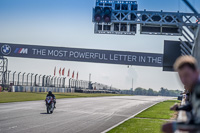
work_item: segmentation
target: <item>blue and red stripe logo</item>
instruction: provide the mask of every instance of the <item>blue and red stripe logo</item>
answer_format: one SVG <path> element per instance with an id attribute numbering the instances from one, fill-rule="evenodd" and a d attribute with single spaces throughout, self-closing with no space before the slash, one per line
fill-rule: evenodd
<path id="1" fill-rule="evenodd" d="M 28 48 L 16 48 L 14 52 L 14 53 L 23 54 L 28 54 Z"/>

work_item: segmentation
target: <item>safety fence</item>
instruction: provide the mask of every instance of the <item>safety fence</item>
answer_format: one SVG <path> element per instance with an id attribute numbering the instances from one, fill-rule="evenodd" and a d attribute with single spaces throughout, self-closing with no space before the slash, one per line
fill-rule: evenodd
<path id="1" fill-rule="evenodd" d="M 22 88 L 24 89 L 28 87 L 30 88 L 30 87 L 34 88 L 35 87 L 40 89 L 41 87 L 44 88 L 44 87 L 49 88 L 47 87 L 56 88 L 72 88 L 77 92 L 81 92 L 94 93 L 98 92 L 103 93 L 119 93 L 120 90 L 111 86 L 106 85 L 101 83 L 96 83 L 98 82 L 93 83 L 90 81 L 82 80 L 78 80 L 71 78 L 66 77 L 62 77 L 47 75 L 43 75 L 31 73 L 14 72 L 8 71 L 5 75 L 6 79 L 4 82 L 4 88 L 9 88 L 10 90 L 12 86 L 13 87 L 18 88 L 14 90 L 17 90 Z"/>

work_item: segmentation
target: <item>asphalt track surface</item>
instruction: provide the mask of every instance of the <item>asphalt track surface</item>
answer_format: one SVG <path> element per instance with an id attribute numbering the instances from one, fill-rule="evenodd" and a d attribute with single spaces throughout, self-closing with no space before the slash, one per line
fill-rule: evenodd
<path id="1" fill-rule="evenodd" d="M 122 121 L 128 118 L 146 108 L 154 104 L 171 98 L 161 97 L 135 96 L 116 96 L 114 97 L 105 97 L 85 98 L 81 98 L 61 99 L 57 100 L 56 108 L 53 114 L 46 114 L 46 109 L 45 102 L 41 101 L 21 102 L 0 104 L 0 133 L 100 133 Z"/>

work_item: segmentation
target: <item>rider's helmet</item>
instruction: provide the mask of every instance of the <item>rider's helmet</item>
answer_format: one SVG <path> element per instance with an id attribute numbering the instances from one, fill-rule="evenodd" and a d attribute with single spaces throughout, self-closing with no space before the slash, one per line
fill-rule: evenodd
<path id="1" fill-rule="evenodd" d="M 47 93 L 50 95 L 53 93 L 50 91 Z"/>

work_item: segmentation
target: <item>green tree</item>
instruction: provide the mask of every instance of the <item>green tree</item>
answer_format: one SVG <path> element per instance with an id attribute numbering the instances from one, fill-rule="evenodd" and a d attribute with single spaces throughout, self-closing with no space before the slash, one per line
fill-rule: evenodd
<path id="1" fill-rule="evenodd" d="M 153 96 L 154 96 L 154 92 L 153 89 L 149 88 L 148 91 L 148 95 Z"/>

